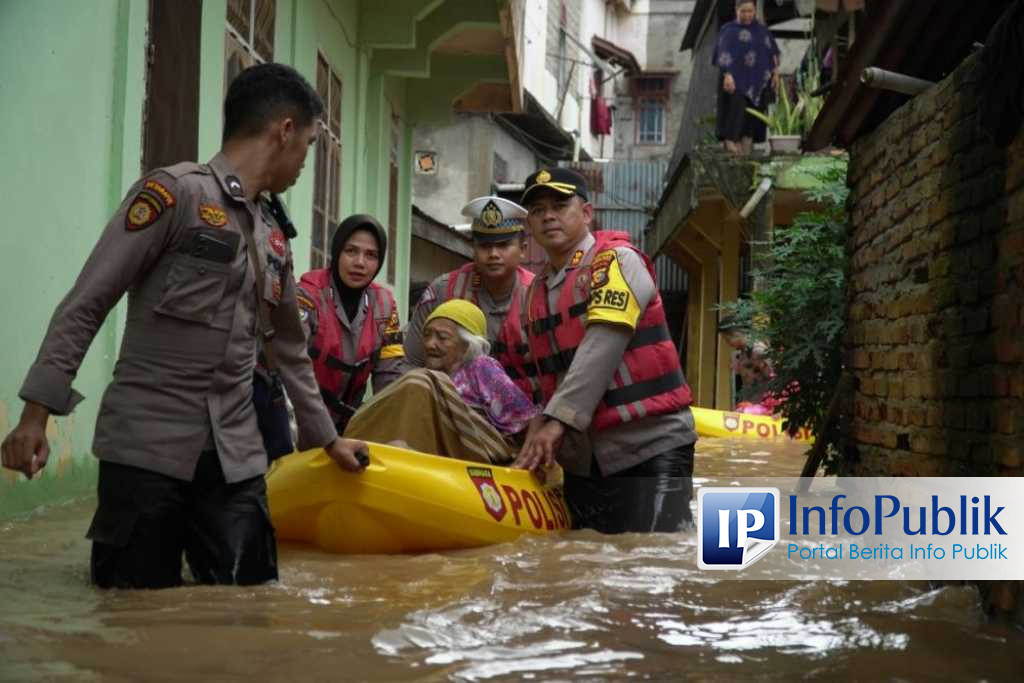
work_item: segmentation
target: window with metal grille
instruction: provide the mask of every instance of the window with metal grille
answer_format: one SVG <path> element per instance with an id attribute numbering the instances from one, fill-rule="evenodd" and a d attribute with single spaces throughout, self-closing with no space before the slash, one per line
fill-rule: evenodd
<path id="1" fill-rule="evenodd" d="M 665 101 L 659 98 L 640 98 L 638 103 L 637 130 L 637 142 L 641 144 L 665 144 L 665 121 L 666 105 Z"/>
<path id="2" fill-rule="evenodd" d="M 225 88 L 244 69 L 255 64 L 273 60 L 276 0 L 227 0 L 225 48 Z"/>
<path id="3" fill-rule="evenodd" d="M 636 133 L 636 143 L 641 144 L 665 144 L 666 119 L 673 75 L 666 73 L 636 77 L 631 81 L 637 116 Z"/>
<path id="4" fill-rule="evenodd" d="M 320 131 L 316 144 L 310 266 L 315 269 L 325 267 L 329 258 L 329 245 L 340 216 L 340 175 L 342 146 L 341 141 L 341 108 L 342 86 L 341 79 L 323 54 L 318 51 L 316 85 L 317 91 L 324 103 L 324 111 L 319 121 Z"/>

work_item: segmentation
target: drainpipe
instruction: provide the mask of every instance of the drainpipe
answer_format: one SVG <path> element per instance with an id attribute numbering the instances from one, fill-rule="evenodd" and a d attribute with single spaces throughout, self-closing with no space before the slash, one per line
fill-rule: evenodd
<path id="1" fill-rule="evenodd" d="M 761 181 L 749 199 L 740 211 L 740 216 L 744 219 L 748 218 L 765 195 L 771 189 L 773 182 L 771 178 L 765 177 Z"/>
<path id="2" fill-rule="evenodd" d="M 579 130 L 573 130 L 572 133 L 574 139 L 573 158 L 573 162 L 575 163 L 579 161 L 581 145 L 581 136 Z"/>
<path id="3" fill-rule="evenodd" d="M 915 96 L 932 86 L 934 82 L 913 77 L 875 67 L 870 67 L 863 70 L 860 81 L 869 87 L 894 91 L 908 95 Z"/>

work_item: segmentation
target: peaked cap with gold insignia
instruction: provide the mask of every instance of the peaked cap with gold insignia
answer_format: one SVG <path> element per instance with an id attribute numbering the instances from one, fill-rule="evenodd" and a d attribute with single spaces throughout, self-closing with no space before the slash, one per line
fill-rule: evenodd
<path id="1" fill-rule="evenodd" d="M 579 196 L 585 201 L 589 201 L 587 191 L 586 180 L 582 175 L 571 169 L 563 167 L 555 167 L 547 169 L 542 169 L 528 176 L 524 184 L 525 188 L 520 201 L 525 205 L 531 195 L 543 189 L 551 190 L 559 194 L 569 196 L 574 194 Z"/>
<path id="2" fill-rule="evenodd" d="M 511 201 L 495 196 L 485 196 L 471 200 L 462 210 L 462 215 L 472 219 L 472 232 L 474 240 L 481 242 L 491 242 L 507 240 L 521 236 L 524 230 L 524 223 L 527 213 L 523 207 Z"/>

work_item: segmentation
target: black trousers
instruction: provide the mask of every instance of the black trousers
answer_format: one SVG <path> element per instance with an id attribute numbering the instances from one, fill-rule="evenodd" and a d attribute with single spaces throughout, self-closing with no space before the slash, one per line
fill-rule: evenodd
<path id="1" fill-rule="evenodd" d="M 628 532 L 676 532 L 692 524 L 690 505 L 693 493 L 692 480 L 694 456 L 694 444 L 689 444 L 657 455 L 627 470 L 605 477 L 600 474 L 595 459 L 589 477 L 582 477 L 566 472 L 564 476 L 564 492 L 573 521 L 573 528 L 588 528 L 609 534 Z"/>
<path id="2" fill-rule="evenodd" d="M 723 77 L 720 76 L 717 97 L 716 135 L 718 139 L 739 142 L 745 137 L 751 138 L 753 142 L 762 142 L 766 139 L 767 127 L 763 122 L 746 112 L 747 107 L 754 108 L 764 113 L 767 109 L 767 104 L 774 101 L 773 92 L 770 85 L 762 95 L 760 106 L 756 107 L 744 94 L 738 92 L 730 93 L 725 92 L 722 87 Z"/>
<path id="3" fill-rule="evenodd" d="M 196 581 L 206 584 L 253 585 L 277 579 L 276 543 L 267 505 L 265 479 L 261 476 L 231 484 L 226 484 L 216 451 L 202 453 L 193 481 L 186 482 L 139 468 L 101 461 L 98 486 L 98 507 L 87 535 L 92 540 L 91 581 L 100 588 L 164 588 L 182 585 L 182 552 Z"/>

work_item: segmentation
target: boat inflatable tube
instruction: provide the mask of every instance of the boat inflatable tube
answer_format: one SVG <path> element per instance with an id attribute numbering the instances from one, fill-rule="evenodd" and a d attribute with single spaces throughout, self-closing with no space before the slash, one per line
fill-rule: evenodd
<path id="1" fill-rule="evenodd" d="M 809 428 L 801 428 L 794 437 L 789 437 L 783 429 L 783 420 L 770 416 L 762 416 L 745 413 L 713 410 L 691 406 L 697 432 L 700 437 L 745 438 L 764 440 L 791 439 L 813 443 L 813 436 Z"/>
<path id="2" fill-rule="evenodd" d="M 546 535 L 570 528 L 571 524 L 560 481 L 542 484 L 527 471 L 442 457 L 369 442 L 369 465 L 361 474 L 342 471 L 321 448 L 288 455 L 274 462 L 266 480 L 271 517 L 278 539 L 311 544 L 329 552 L 352 554 L 384 554 L 415 553 L 478 547 L 515 540 L 524 533 Z"/>

